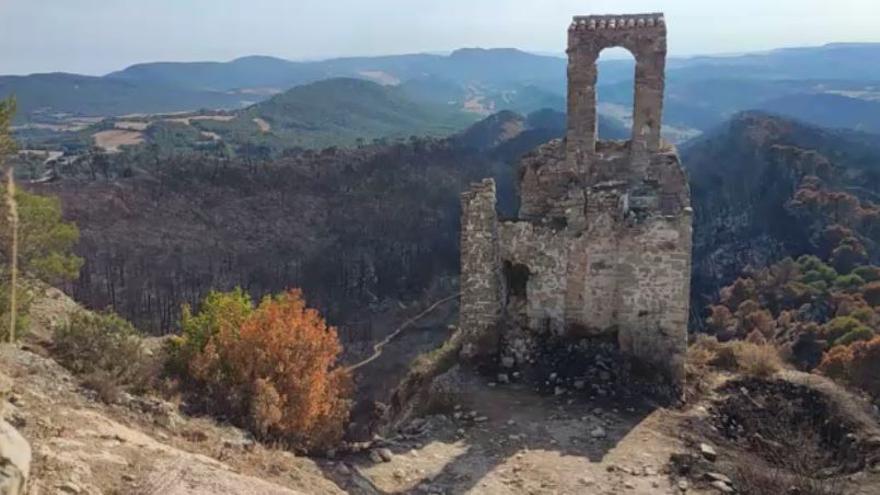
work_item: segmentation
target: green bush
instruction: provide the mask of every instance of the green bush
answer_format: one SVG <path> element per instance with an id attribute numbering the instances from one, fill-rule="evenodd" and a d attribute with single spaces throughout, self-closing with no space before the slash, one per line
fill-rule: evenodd
<path id="1" fill-rule="evenodd" d="M 875 314 L 871 308 L 867 307 L 861 307 L 856 309 L 848 315 L 868 325 L 873 319 Z"/>
<path id="2" fill-rule="evenodd" d="M 850 316 L 838 316 L 822 326 L 821 335 L 826 341 L 833 342 L 847 334 L 861 328 L 866 328 L 861 321 Z"/>
<path id="3" fill-rule="evenodd" d="M 854 342 L 870 340 L 876 335 L 869 327 L 861 326 L 850 331 L 841 337 L 834 341 L 834 345 L 848 345 Z"/>
<path id="4" fill-rule="evenodd" d="M 211 291 L 201 303 L 198 314 L 194 315 L 190 307 L 185 305 L 182 310 L 181 321 L 181 335 L 172 337 L 168 342 L 168 357 L 167 361 L 168 371 L 175 375 L 186 376 L 189 372 L 189 366 L 195 357 L 202 353 L 207 343 L 223 329 L 229 329 L 237 332 L 244 321 L 253 313 L 254 307 L 250 296 L 240 288 L 227 292 Z"/>
<path id="5" fill-rule="evenodd" d="M 16 331 L 15 334 L 17 338 L 21 338 L 30 326 L 29 319 L 29 310 L 32 300 L 32 295 L 18 284 L 16 305 L 17 309 L 15 327 Z M 0 282 L 0 341 L 5 342 L 9 340 L 10 312 L 10 302 L 11 288 L 9 283 Z M 8 279 L 9 275 L 7 270 L 0 269 L 0 280 Z"/>
<path id="6" fill-rule="evenodd" d="M 865 284 L 865 280 L 855 274 L 849 274 L 847 275 L 842 275 L 837 277 L 834 282 L 834 287 L 838 289 L 849 291 L 855 291 L 861 288 L 861 286 Z"/>
<path id="7" fill-rule="evenodd" d="M 855 268 L 852 272 L 853 274 L 858 276 L 867 282 L 872 282 L 880 280 L 880 268 L 870 265 L 866 265 Z"/>
<path id="8" fill-rule="evenodd" d="M 800 281 L 809 284 L 821 281 L 830 284 L 837 278 L 838 274 L 834 268 L 823 262 L 818 258 L 814 256 L 803 256 L 797 260 L 802 275 Z"/>
<path id="9" fill-rule="evenodd" d="M 104 399 L 111 399 L 116 389 L 122 389 L 136 392 L 143 391 L 150 383 L 150 364 L 138 333 L 129 322 L 114 314 L 100 314 L 81 311 L 72 315 L 68 323 L 56 328 L 52 352 L 57 361 L 72 372 L 83 377 L 86 385 L 97 390 Z"/>

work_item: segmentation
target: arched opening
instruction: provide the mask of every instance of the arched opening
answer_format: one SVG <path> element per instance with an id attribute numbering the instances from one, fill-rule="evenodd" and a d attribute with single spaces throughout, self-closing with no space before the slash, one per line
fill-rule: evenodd
<path id="1" fill-rule="evenodd" d="M 503 274 L 507 295 L 505 308 L 510 322 L 522 326 L 527 326 L 527 308 L 528 284 L 531 273 L 528 267 L 525 265 L 505 260 L 503 264 Z"/>
<path id="2" fill-rule="evenodd" d="M 604 140 L 627 140 L 632 137 L 635 84 L 635 58 L 629 50 L 621 47 L 612 47 L 601 50 L 597 63 L 596 100 L 598 138 Z"/>

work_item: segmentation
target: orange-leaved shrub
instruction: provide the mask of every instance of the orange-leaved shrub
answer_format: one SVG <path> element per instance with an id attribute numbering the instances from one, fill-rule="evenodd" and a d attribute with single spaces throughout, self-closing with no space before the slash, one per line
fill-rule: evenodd
<path id="1" fill-rule="evenodd" d="M 183 308 L 182 335 L 172 341 L 169 364 L 171 371 L 178 373 L 214 412 L 222 412 L 263 438 L 282 442 L 306 450 L 330 449 L 340 440 L 349 415 L 351 390 L 349 374 L 336 363 L 341 350 L 335 328 L 328 326 L 317 310 L 307 307 L 300 290 L 295 289 L 273 297 L 267 297 L 256 307 L 241 289 L 226 293 L 212 293 L 205 300 L 199 313 L 195 315 L 187 308 Z"/>
<path id="2" fill-rule="evenodd" d="M 849 345 L 838 345 L 826 352 L 818 368 L 820 372 L 834 379 L 862 389 L 876 398 L 880 396 L 880 335 L 870 340 L 857 341 Z"/>

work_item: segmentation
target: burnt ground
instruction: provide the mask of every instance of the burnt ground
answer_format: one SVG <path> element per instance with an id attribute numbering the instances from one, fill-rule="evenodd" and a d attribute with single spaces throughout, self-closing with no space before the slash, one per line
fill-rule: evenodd
<path id="1" fill-rule="evenodd" d="M 790 371 L 784 371 L 769 379 L 734 377 L 724 382 L 704 403 L 697 406 L 681 427 L 691 451 L 674 457 L 672 470 L 706 485 L 724 478 L 741 493 L 761 495 L 787 493 L 807 495 L 880 494 L 880 429 L 876 412 L 866 403 L 822 377 Z M 710 445 L 717 455 L 713 462 L 707 462 L 700 445 Z"/>

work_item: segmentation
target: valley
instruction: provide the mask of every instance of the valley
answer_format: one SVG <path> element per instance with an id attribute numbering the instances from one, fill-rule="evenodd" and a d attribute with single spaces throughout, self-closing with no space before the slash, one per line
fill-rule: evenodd
<path id="1" fill-rule="evenodd" d="M 552 31 L 559 49 L 539 54 L 513 48 L 468 48 L 426 53 L 421 41 L 378 53 L 371 45 L 415 26 L 428 41 L 440 33 L 467 47 L 483 29 L 499 40 L 541 39 L 544 25 L 514 3 L 491 19 L 458 17 L 453 27 L 426 4 L 418 14 L 380 4 L 351 9 L 357 26 L 338 16 L 309 22 L 305 5 L 283 33 L 248 24 L 266 13 L 252 6 L 218 20 L 219 4 L 197 16 L 224 33 L 184 40 L 167 28 L 176 50 L 143 53 L 221 53 L 211 57 L 167 55 L 97 76 L 58 72 L 0 76 L 0 469 L 0 495 L 321 494 L 871 495 L 880 492 L 880 69 L 880 42 L 819 43 L 815 37 L 765 37 L 761 43 L 788 48 L 697 56 L 695 31 L 708 40 L 759 32 L 764 18 L 749 17 L 749 29 L 730 31 L 741 19 L 703 10 L 700 25 L 687 16 L 660 14 L 570 15 Z M 339 29 L 333 39 L 321 32 L 319 53 L 396 54 L 294 60 L 260 55 L 235 56 L 284 39 L 287 44 L 332 20 Z M 112 40 L 112 28 L 98 16 L 88 25 Z M 795 12 L 772 33 L 799 30 Z M 335 53 L 337 39 L 362 46 Z M 23 48 L 39 53 L 46 38 Z"/>

